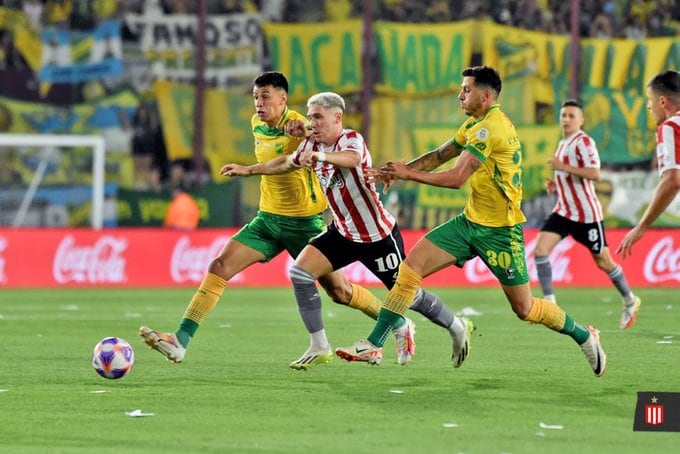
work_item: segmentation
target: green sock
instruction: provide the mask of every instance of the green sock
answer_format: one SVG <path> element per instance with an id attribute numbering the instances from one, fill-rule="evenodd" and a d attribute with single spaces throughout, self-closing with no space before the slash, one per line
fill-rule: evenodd
<path id="1" fill-rule="evenodd" d="M 399 328 L 405 321 L 404 317 L 401 315 L 383 308 L 381 308 L 379 312 L 377 322 L 367 340 L 377 347 L 383 347 L 386 339 L 393 329 Z"/>
<path id="2" fill-rule="evenodd" d="M 568 335 L 574 339 L 579 345 L 583 344 L 588 338 L 590 336 L 590 332 L 582 326 L 574 321 L 567 313 L 564 326 L 560 332 Z"/>
<path id="3" fill-rule="evenodd" d="M 181 321 L 178 331 L 175 333 L 181 345 L 185 348 L 187 347 L 191 339 L 199 327 L 199 324 L 194 321 L 184 317 Z"/>

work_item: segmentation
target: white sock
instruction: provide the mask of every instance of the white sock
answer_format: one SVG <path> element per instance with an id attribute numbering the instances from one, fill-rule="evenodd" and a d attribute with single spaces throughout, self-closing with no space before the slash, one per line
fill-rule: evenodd
<path id="1" fill-rule="evenodd" d="M 627 295 L 628 296 L 623 297 L 624 305 L 631 305 L 635 303 L 635 296 L 632 291 Z"/>
<path id="2" fill-rule="evenodd" d="M 321 330 L 310 334 L 310 347 L 313 347 L 321 349 L 327 348 L 330 346 L 326 335 L 325 329 L 321 329 Z"/>
<path id="3" fill-rule="evenodd" d="M 544 295 L 542 299 L 548 301 L 552 303 L 556 303 L 556 298 L 554 294 L 549 294 L 551 295 Z"/>
<path id="4" fill-rule="evenodd" d="M 448 328 L 449 331 L 452 336 L 456 336 L 456 337 L 464 335 L 466 327 L 465 328 L 465 323 L 463 321 L 460 317 L 455 317 L 453 322 Z"/>

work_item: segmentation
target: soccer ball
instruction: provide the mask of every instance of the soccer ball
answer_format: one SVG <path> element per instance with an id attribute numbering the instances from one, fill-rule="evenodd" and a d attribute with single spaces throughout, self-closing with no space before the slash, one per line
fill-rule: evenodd
<path id="1" fill-rule="evenodd" d="M 93 353 L 92 365 L 98 374 L 107 379 L 118 379 L 123 377 L 128 374 L 132 367 L 134 362 L 134 353 L 132 348 L 126 340 L 118 337 L 107 337 L 100 341 L 95 347 Z"/>

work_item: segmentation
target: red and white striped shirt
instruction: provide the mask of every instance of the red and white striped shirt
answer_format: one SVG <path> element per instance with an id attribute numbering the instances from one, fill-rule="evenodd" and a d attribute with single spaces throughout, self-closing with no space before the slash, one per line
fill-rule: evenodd
<path id="1" fill-rule="evenodd" d="M 680 112 L 676 112 L 676 114 L 666 120 L 657 128 L 656 137 L 657 144 L 656 151 L 658 169 L 660 174 L 669 169 L 680 169 Z"/>
<path id="2" fill-rule="evenodd" d="M 395 218 L 382 206 L 375 184 L 367 180 L 366 169 L 372 166 L 371 156 L 364 139 L 358 132 L 345 128 L 336 143 L 329 147 L 317 142 L 311 137 L 303 142 L 292 155 L 293 165 L 300 166 L 299 155 L 306 151 L 320 151 L 329 154 L 342 151 L 355 151 L 361 155 L 361 163 L 353 168 L 340 168 L 326 162 L 314 162 L 311 167 L 319 179 L 324 190 L 333 218 L 334 225 L 343 236 L 352 241 L 362 243 L 372 243 L 383 239 L 390 234 L 396 223 Z"/>
<path id="3" fill-rule="evenodd" d="M 602 221 L 603 217 L 601 205 L 597 197 L 593 180 L 583 178 L 564 171 L 555 171 L 554 176 L 557 192 L 557 203 L 552 211 L 573 221 L 583 223 L 592 223 Z M 600 160 L 595 141 L 582 131 L 580 130 L 560 141 L 555 156 L 564 163 L 573 167 L 584 168 L 600 168 Z"/>

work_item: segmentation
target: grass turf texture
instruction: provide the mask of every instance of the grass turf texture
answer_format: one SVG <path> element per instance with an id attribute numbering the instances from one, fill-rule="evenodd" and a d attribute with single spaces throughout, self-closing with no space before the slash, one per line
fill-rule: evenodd
<path id="1" fill-rule="evenodd" d="M 409 366 L 394 365 L 394 341 L 387 340 L 384 363 L 377 367 L 334 360 L 301 373 L 286 366 L 304 351 L 309 341 L 289 288 L 265 290 L 229 289 L 197 333 L 183 364 L 172 365 L 142 344 L 136 333 L 142 323 L 161 330 L 174 330 L 192 293 L 190 289 L 128 290 L 3 290 L 0 294 L 0 372 L 0 391 L 0 452 L 191 452 L 458 453 L 675 452 L 680 442 L 680 433 L 632 432 L 637 391 L 680 392 L 680 304 L 677 290 L 640 289 L 643 304 L 637 324 L 627 332 L 619 331 L 620 301 L 614 289 L 557 289 L 561 305 L 578 321 L 598 327 L 610 360 L 605 377 L 595 378 L 579 348 L 569 338 L 516 320 L 499 289 L 435 289 L 455 312 L 468 305 L 483 314 L 473 318 L 478 328 L 473 335 L 471 355 L 461 369 L 451 368 L 449 335 L 414 312 L 409 313 L 417 324 L 417 355 Z M 91 349 L 106 336 L 122 336 L 135 347 L 136 363 L 130 375 L 118 381 L 101 379 L 90 366 Z M 369 333 L 373 323 L 359 312 L 330 303 L 324 296 L 324 318 L 332 347 L 347 345 Z M 124 413 L 137 409 L 156 414 L 151 418 L 128 418 Z M 563 425 L 563 430 L 541 429 L 540 424 Z M 656 344 L 666 336 L 674 336 L 672 344 Z"/>

